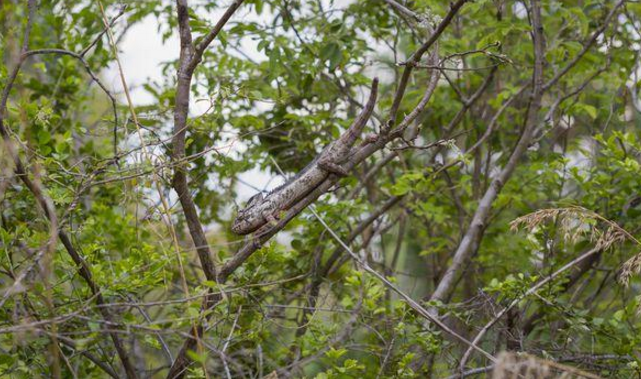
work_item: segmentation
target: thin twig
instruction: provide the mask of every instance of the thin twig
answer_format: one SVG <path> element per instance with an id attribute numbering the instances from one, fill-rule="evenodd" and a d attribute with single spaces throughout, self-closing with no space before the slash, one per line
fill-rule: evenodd
<path id="1" fill-rule="evenodd" d="M 362 266 L 364 270 L 371 274 L 386 286 L 403 298 L 408 305 L 413 309 L 422 317 L 438 326 L 438 327 L 458 340 L 469 346 L 473 349 L 479 352 L 491 361 L 496 363 L 496 358 L 476 345 L 457 333 L 437 318 L 433 316 L 424 308 L 403 291 L 375 270 L 371 268 L 367 262 L 363 260 L 346 245 L 342 240 L 329 226 L 315 210 L 313 206 L 309 206 L 310 210 L 323 226 L 342 247 L 358 264 Z"/>
<path id="2" fill-rule="evenodd" d="M 474 344 L 478 344 L 483 337 L 492 326 L 497 322 L 508 312 L 521 301 L 527 297 L 535 293 L 545 285 L 566 271 L 587 258 L 601 251 L 601 247 L 597 247 L 590 250 L 565 265 L 533 286 L 524 293 L 516 298 L 507 306 L 498 313 L 491 321 L 487 323 L 475 337 L 472 342 Z M 460 368 L 463 369 L 472 352 L 472 351 L 469 347 L 461 359 Z"/>

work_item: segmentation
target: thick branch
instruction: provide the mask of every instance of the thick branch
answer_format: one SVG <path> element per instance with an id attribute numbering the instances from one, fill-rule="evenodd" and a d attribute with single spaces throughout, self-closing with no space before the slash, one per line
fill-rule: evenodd
<path id="1" fill-rule="evenodd" d="M 226 262 L 216 276 L 216 281 L 220 284 L 224 284 L 231 274 L 265 243 L 286 226 L 290 221 L 322 195 L 330 190 L 341 179 L 332 173 L 328 178 L 305 197 L 291 207 L 278 223 L 265 232 L 260 233 L 242 247 L 230 260 Z M 203 332 L 202 324 L 192 330 L 192 337 L 186 340 L 168 374 L 168 378 L 182 378 L 191 361 L 187 353 L 196 347 L 196 342 Z M 384 146 L 388 139 L 380 138 L 376 143 L 366 145 L 347 162 L 343 166 L 346 170 L 350 171 L 359 163 Z M 203 305 L 202 309 L 209 309 L 220 301 L 221 295 L 208 296 Z M 372 112 L 372 108 L 365 107 L 357 118 L 366 123 Z M 358 155 L 367 149 L 368 155 Z"/>
<path id="2" fill-rule="evenodd" d="M 482 198 L 474 215 L 473 219 L 455 253 L 453 260 L 438 285 L 431 298 L 433 300 L 445 301 L 453 290 L 467 262 L 470 258 L 481 238 L 491 211 L 492 205 L 505 184 L 509 180 L 520 160 L 526 151 L 532 139 L 534 131 L 539 119 L 538 113 L 541 107 L 541 101 L 543 81 L 544 46 L 543 31 L 538 0 L 533 0 L 532 21 L 534 53 L 534 64 L 533 81 L 534 85 L 525 125 L 521 136 L 505 166 L 492 182 Z"/>
<path id="3" fill-rule="evenodd" d="M 235 1 L 227 10 L 213 29 L 209 32 L 204 40 L 194 49 L 189 21 L 188 5 L 186 0 L 177 0 L 177 9 L 180 39 L 181 43 L 180 58 L 175 99 L 174 118 L 174 137 L 172 141 L 172 159 L 174 163 L 182 162 L 185 155 L 185 142 L 189 109 L 191 79 L 195 69 L 200 61 L 204 49 L 210 44 L 241 4 L 242 0 Z M 189 230 L 206 278 L 212 281 L 216 281 L 216 270 L 204 231 L 199 219 L 198 212 L 190 191 L 187 178 L 187 164 L 176 164 L 172 186 L 178 195 Z"/>

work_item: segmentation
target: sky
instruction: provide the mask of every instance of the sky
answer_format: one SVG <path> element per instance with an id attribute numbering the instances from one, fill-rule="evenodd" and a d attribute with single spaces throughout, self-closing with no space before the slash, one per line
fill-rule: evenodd
<path id="1" fill-rule="evenodd" d="M 162 37 L 158 30 L 158 26 L 155 17 L 149 17 L 132 26 L 118 45 L 120 61 L 133 102 L 137 106 L 151 104 L 155 98 L 143 88 L 142 84 L 151 81 L 163 82 L 162 63 L 177 59 L 179 54 L 179 40 L 177 35 L 173 35 L 163 43 Z M 262 171 L 256 168 L 245 173 L 240 177 L 241 181 L 236 189 L 238 194 L 238 203 L 245 201 L 256 193 L 255 189 L 241 182 L 251 183 L 255 188 L 264 188 L 269 189 L 281 184 L 284 179 Z M 120 101 L 124 101 L 123 88 L 115 60 L 102 74 L 105 80 L 105 84 L 116 93 L 121 94 Z M 198 115 L 204 113 L 208 107 L 208 103 L 191 98 L 190 111 L 192 115 Z"/>

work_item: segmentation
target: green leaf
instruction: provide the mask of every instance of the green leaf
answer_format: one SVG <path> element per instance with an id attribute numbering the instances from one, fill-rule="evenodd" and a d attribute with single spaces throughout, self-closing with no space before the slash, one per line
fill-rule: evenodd
<path id="1" fill-rule="evenodd" d="M 334 349 L 332 346 L 325 354 L 329 359 L 333 360 L 337 360 L 345 354 L 347 353 L 347 350 L 343 348 L 338 349 Z"/>
<path id="2" fill-rule="evenodd" d="M 40 130 L 42 131 L 38 132 L 38 140 L 39 144 L 44 145 L 48 143 L 51 139 L 51 135 L 48 131 L 44 130 Z"/>
<path id="3" fill-rule="evenodd" d="M 342 55 L 340 47 L 336 42 L 329 42 L 322 48 L 321 53 L 321 58 L 325 61 L 329 61 L 329 66 L 330 70 L 335 69 L 341 63 L 342 59 Z"/>

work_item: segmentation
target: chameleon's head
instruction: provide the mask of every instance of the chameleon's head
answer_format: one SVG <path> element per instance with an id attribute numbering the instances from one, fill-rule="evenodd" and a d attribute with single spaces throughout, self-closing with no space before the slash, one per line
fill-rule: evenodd
<path id="1" fill-rule="evenodd" d="M 250 233 L 254 229 L 251 224 L 251 220 L 255 218 L 253 214 L 253 207 L 258 204 L 262 202 L 264 197 L 262 193 L 258 193 L 250 198 L 247 203 L 245 207 L 239 210 L 237 215 L 232 224 L 231 229 L 233 233 L 237 234 L 242 235 Z"/>

